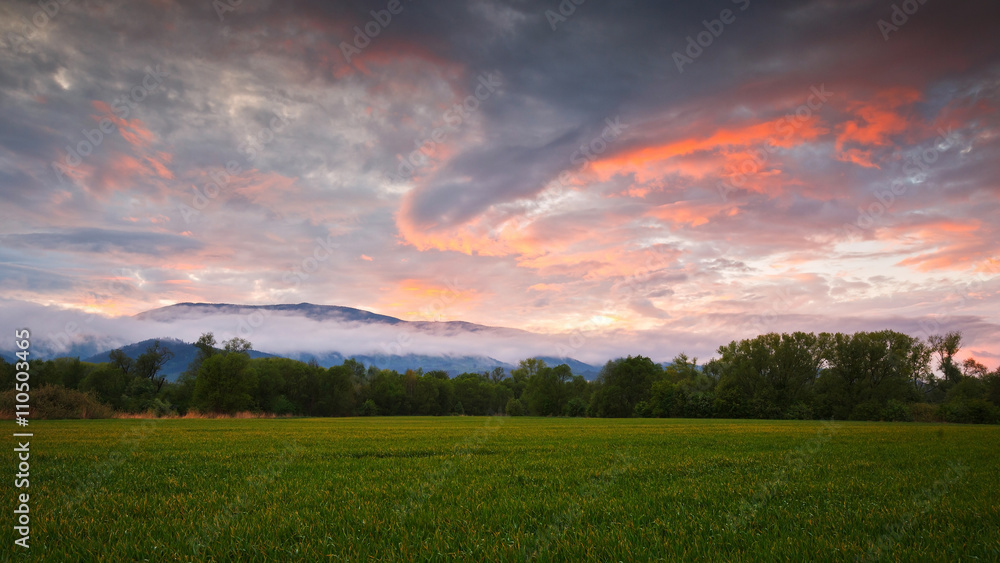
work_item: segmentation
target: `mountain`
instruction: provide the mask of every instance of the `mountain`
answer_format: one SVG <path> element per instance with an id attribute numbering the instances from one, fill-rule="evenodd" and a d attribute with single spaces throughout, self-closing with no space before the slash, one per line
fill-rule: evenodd
<path id="1" fill-rule="evenodd" d="M 205 303 L 181 303 L 144 312 L 121 321 L 123 328 L 117 331 L 84 332 L 64 341 L 40 339 L 32 342 L 32 359 L 51 359 L 57 357 L 78 357 L 87 362 L 107 363 L 109 352 L 120 347 L 132 359 L 138 358 L 154 340 L 150 339 L 129 343 L 128 336 L 142 326 L 144 334 L 171 334 L 171 323 L 182 321 L 189 328 L 225 334 L 228 326 L 231 335 L 235 322 L 252 322 L 251 328 L 258 325 L 254 318 L 278 316 L 292 320 L 291 324 L 274 325 L 286 330 L 278 339 L 288 336 L 296 342 L 311 337 L 299 350 L 285 342 L 266 339 L 253 342 L 265 351 L 253 350 L 251 357 L 286 357 L 307 362 L 313 360 L 323 368 L 342 364 L 345 359 L 353 358 L 366 365 L 403 372 L 409 369 L 442 370 L 453 376 L 466 372 L 481 373 L 501 367 L 509 371 L 516 366 L 491 356 L 503 349 L 508 357 L 524 343 L 540 343 L 546 336 L 518 329 L 488 326 L 462 321 L 433 322 L 429 321 L 408 321 L 355 308 L 304 303 L 280 305 L 248 305 Z M 163 373 L 169 381 L 175 381 L 197 355 L 197 347 L 176 338 L 162 337 L 159 342 L 174 353 L 174 357 L 164 366 Z M 575 373 L 591 380 L 598 375 L 600 368 L 568 357 L 541 357 L 549 366 L 567 363 Z M 385 354 L 370 352 L 372 339 L 383 339 Z M 0 353 L 9 362 L 14 361 L 13 350 L 3 349 Z M 471 353 L 465 352 L 465 342 L 476 343 Z M 420 336 L 418 340 L 402 340 L 402 335 Z M 295 319 L 308 319 L 315 322 L 295 324 Z M 330 331 L 325 330 L 324 323 L 328 323 Z"/>
<path id="2" fill-rule="evenodd" d="M 408 321 L 355 308 L 307 303 L 268 305 L 250 305 L 203 303 L 180 303 L 136 314 L 133 318 L 166 323 L 181 320 L 197 320 L 208 316 L 229 315 L 249 316 L 256 312 L 269 316 L 276 313 L 286 316 L 296 316 L 322 322 L 329 321 L 346 324 L 379 324 L 405 327 L 440 336 L 462 333 L 484 333 L 497 336 L 527 336 L 532 334 L 524 330 L 489 326 L 461 321 Z"/>
<path id="3" fill-rule="evenodd" d="M 272 305 L 246 305 L 218 303 L 181 303 L 136 314 L 135 319 L 165 323 L 180 321 L 196 321 L 218 316 L 239 316 L 250 322 L 253 315 L 294 317 L 305 318 L 322 323 L 328 322 L 340 325 L 374 327 L 383 326 L 404 329 L 444 339 L 473 335 L 483 338 L 511 338 L 530 339 L 539 336 L 524 330 L 490 326 L 461 321 L 408 321 L 355 308 L 307 303 Z M 282 356 L 305 361 L 314 360 L 323 367 L 341 364 L 345 359 L 351 357 L 369 366 L 404 371 L 408 369 L 441 370 L 453 376 L 465 372 L 485 372 L 501 366 L 509 371 L 516 366 L 485 355 L 430 354 L 417 350 L 407 354 L 382 355 L 374 354 L 354 354 L 343 345 L 330 343 L 327 350 L 316 352 L 284 352 Z M 596 377 L 601 368 L 570 358 L 543 357 L 548 365 L 568 364 L 572 370 L 588 379 Z"/>
<path id="4" fill-rule="evenodd" d="M 562 364 L 567 364 L 575 375 L 581 375 L 588 380 L 593 380 L 598 376 L 601 370 L 602 366 L 596 366 L 584 363 L 575 359 L 566 357 L 554 357 L 542 356 L 538 358 L 543 360 L 547 366 L 556 366 Z"/>

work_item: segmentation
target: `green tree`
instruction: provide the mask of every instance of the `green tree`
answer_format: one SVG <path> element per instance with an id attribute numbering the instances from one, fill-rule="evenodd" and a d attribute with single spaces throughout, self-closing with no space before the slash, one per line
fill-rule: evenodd
<path id="1" fill-rule="evenodd" d="M 136 376 L 147 379 L 154 384 L 157 393 L 161 390 L 165 382 L 165 376 L 159 375 L 164 365 L 174 357 L 174 353 L 166 347 L 162 346 L 159 340 L 154 340 L 140 356 L 136 359 L 133 369 Z"/>
<path id="2" fill-rule="evenodd" d="M 199 370 L 192 400 L 192 406 L 200 411 L 230 414 L 251 409 L 253 405 L 253 393 L 256 386 L 255 373 L 249 369 L 250 359 L 246 353 L 231 353 L 216 354 L 204 360 Z"/>
<path id="3" fill-rule="evenodd" d="M 959 332 L 950 332 L 944 335 L 933 335 L 928 338 L 929 346 L 938 356 L 938 369 L 942 372 L 944 381 L 941 383 L 941 387 L 945 389 L 959 382 L 962 376 L 961 370 L 955 361 L 955 357 L 961 348 L 962 344 L 962 334 Z"/>
<path id="4" fill-rule="evenodd" d="M 638 403 L 648 399 L 653 382 L 663 377 L 662 368 L 647 357 L 639 356 L 611 360 L 605 365 L 596 381 L 596 387 L 592 397 L 592 407 L 595 414 L 601 417 L 631 417 Z"/>
<path id="5" fill-rule="evenodd" d="M 529 413 L 536 416 L 557 416 L 562 414 L 569 397 L 569 389 L 568 385 L 572 379 L 573 375 L 568 365 L 562 364 L 553 368 L 542 367 L 528 377 L 522 398 Z"/>

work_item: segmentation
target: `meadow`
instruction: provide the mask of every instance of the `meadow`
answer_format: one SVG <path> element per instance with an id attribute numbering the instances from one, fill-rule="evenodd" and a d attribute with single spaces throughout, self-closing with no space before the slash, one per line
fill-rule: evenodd
<path id="1" fill-rule="evenodd" d="M 167 561 L 364 560 L 566 561 L 726 560 L 911 561 L 1000 560 L 1000 427 L 939 424 L 738 420 L 514 418 L 502 417 L 392 417 L 386 418 L 33 421 L 31 451 L 31 549 L 14 549 L 9 525 L 5 553 L 15 561 Z M 3 479 L 4 499 L 14 499 L 13 479 Z"/>

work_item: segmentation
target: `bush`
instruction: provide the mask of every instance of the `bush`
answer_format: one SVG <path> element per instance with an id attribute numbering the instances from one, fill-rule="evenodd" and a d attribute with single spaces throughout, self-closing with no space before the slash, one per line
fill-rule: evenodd
<path id="1" fill-rule="evenodd" d="M 938 408 L 933 405 L 925 403 L 915 403 L 910 406 L 910 420 L 917 422 L 940 422 L 944 419 L 938 416 Z"/>
<path id="2" fill-rule="evenodd" d="M 280 395 L 273 400 L 271 411 L 276 415 L 287 415 L 294 414 L 296 407 L 285 395 Z"/>
<path id="3" fill-rule="evenodd" d="M 715 399 L 714 395 L 710 392 L 695 392 L 689 396 L 684 409 L 684 416 L 691 418 L 711 418 L 714 414 L 713 410 Z M 778 418 L 777 415 L 772 418 Z"/>
<path id="4" fill-rule="evenodd" d="M 378 407 L 372 399 L 367 399 L 359 408 L 358 412 L 359 416 L 377 416 L 378 412 Z"/>
<path id="5" fill-rule="evenodd" d="M 980 424 L 995 424 L 1000 423 L 1000 408 L 987 401 L 980 399 L 974 399 L 964 402 L 955 401 L 941 405 L 938 410 L 939 416 L 948 422 L 955 423 Z"/>
<path id="6" fill-rule="evenodd" d="M 909 422 L 913 420 L 910 409 L 902 402 L 895 400 L 890 400 L 882 410 L 881 415 L 882 420 L 893 422 Z"/>
<path id="7" fill-rule="evenodd" d="M 564 409 L 566 416 L 573 417 L 584 417 L 587 415 L 588 405 L 586 401 L 579 397 L 575 397 L 566 404 L 565 409 Z"/>
<path id="8" fill-rule="evenodd" d="M 811 407 L 801 402 L 799 402 L 791 406 L 786 412 L 785 418 L 791 420 L 812 420 L 814 417 L 814 413 Z"/>
<path id="9" fill-rule="evenodd" d="M 506 405 L 505 411 L 508 416 L 524 416 L 525 412 L 524 406 L 521 401 L 517 399 L 511 398 Z"/>
<path id="10" fill-rule="evenodd" d="M 163 417 L 175 414 L 173 406 L 168 402 L 155 397 L 151 403 L 148 412 L 157 417 Z"/>
<path id="11" fill-rule="evenodd" d="M 652 412 L 652 408 L 650 404 L 646 401 L 639 401 L 635 406 L 633 412 L 633 417 L 638 418 L 649 418 L 653 416 Z"/>
<path id="12" fill-rule="evenodd" d="M 111 418 L 114 413 L 112 408 L 100 402 L 92 391 L 86 393 L 76 390 L 66 388 L 60 385 L 47 385 L 34 390 L 30 394 L 29 418 L 36 419 L 88 419 Z M 15 417 L 16 393 L 13 389 L 0 394 L 0 413 L 4 413 L 4 418 Z"/>
<path id="13" fill-rule="evenodd" d="M 859 421 L 877 421 L 881 418 L 882 408 L 876 401 L 867 401 L 856 405 L 851 412 L 849 419 Z"/>

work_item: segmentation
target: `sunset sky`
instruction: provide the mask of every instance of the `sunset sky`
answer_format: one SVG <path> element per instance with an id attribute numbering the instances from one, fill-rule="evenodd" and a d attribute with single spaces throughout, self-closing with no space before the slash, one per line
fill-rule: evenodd
<path id="1" fill-rule="evenodd" d="M 916 336 L 961 329 L 968 353 L 994 367 L 1000 360 L 1000 6 L 996 1 L 862 0 L 661 2 L 432 0 L 295 2 L 245 0 L 118 2 L 52 0 L 53 16 L 33 2 L 1 2 L 0 16 L 0 310 L 30 303 L 119 316 L 180 302 L 315 303 L 356 307 L 411 320 L 457 320 L 543 332 L 604 334 L 628 354 L 632 342 L 654 343 L 666 357 L 683 350 L 704 355 L 730 339 L 774 331 L 900 330 Z"/>

